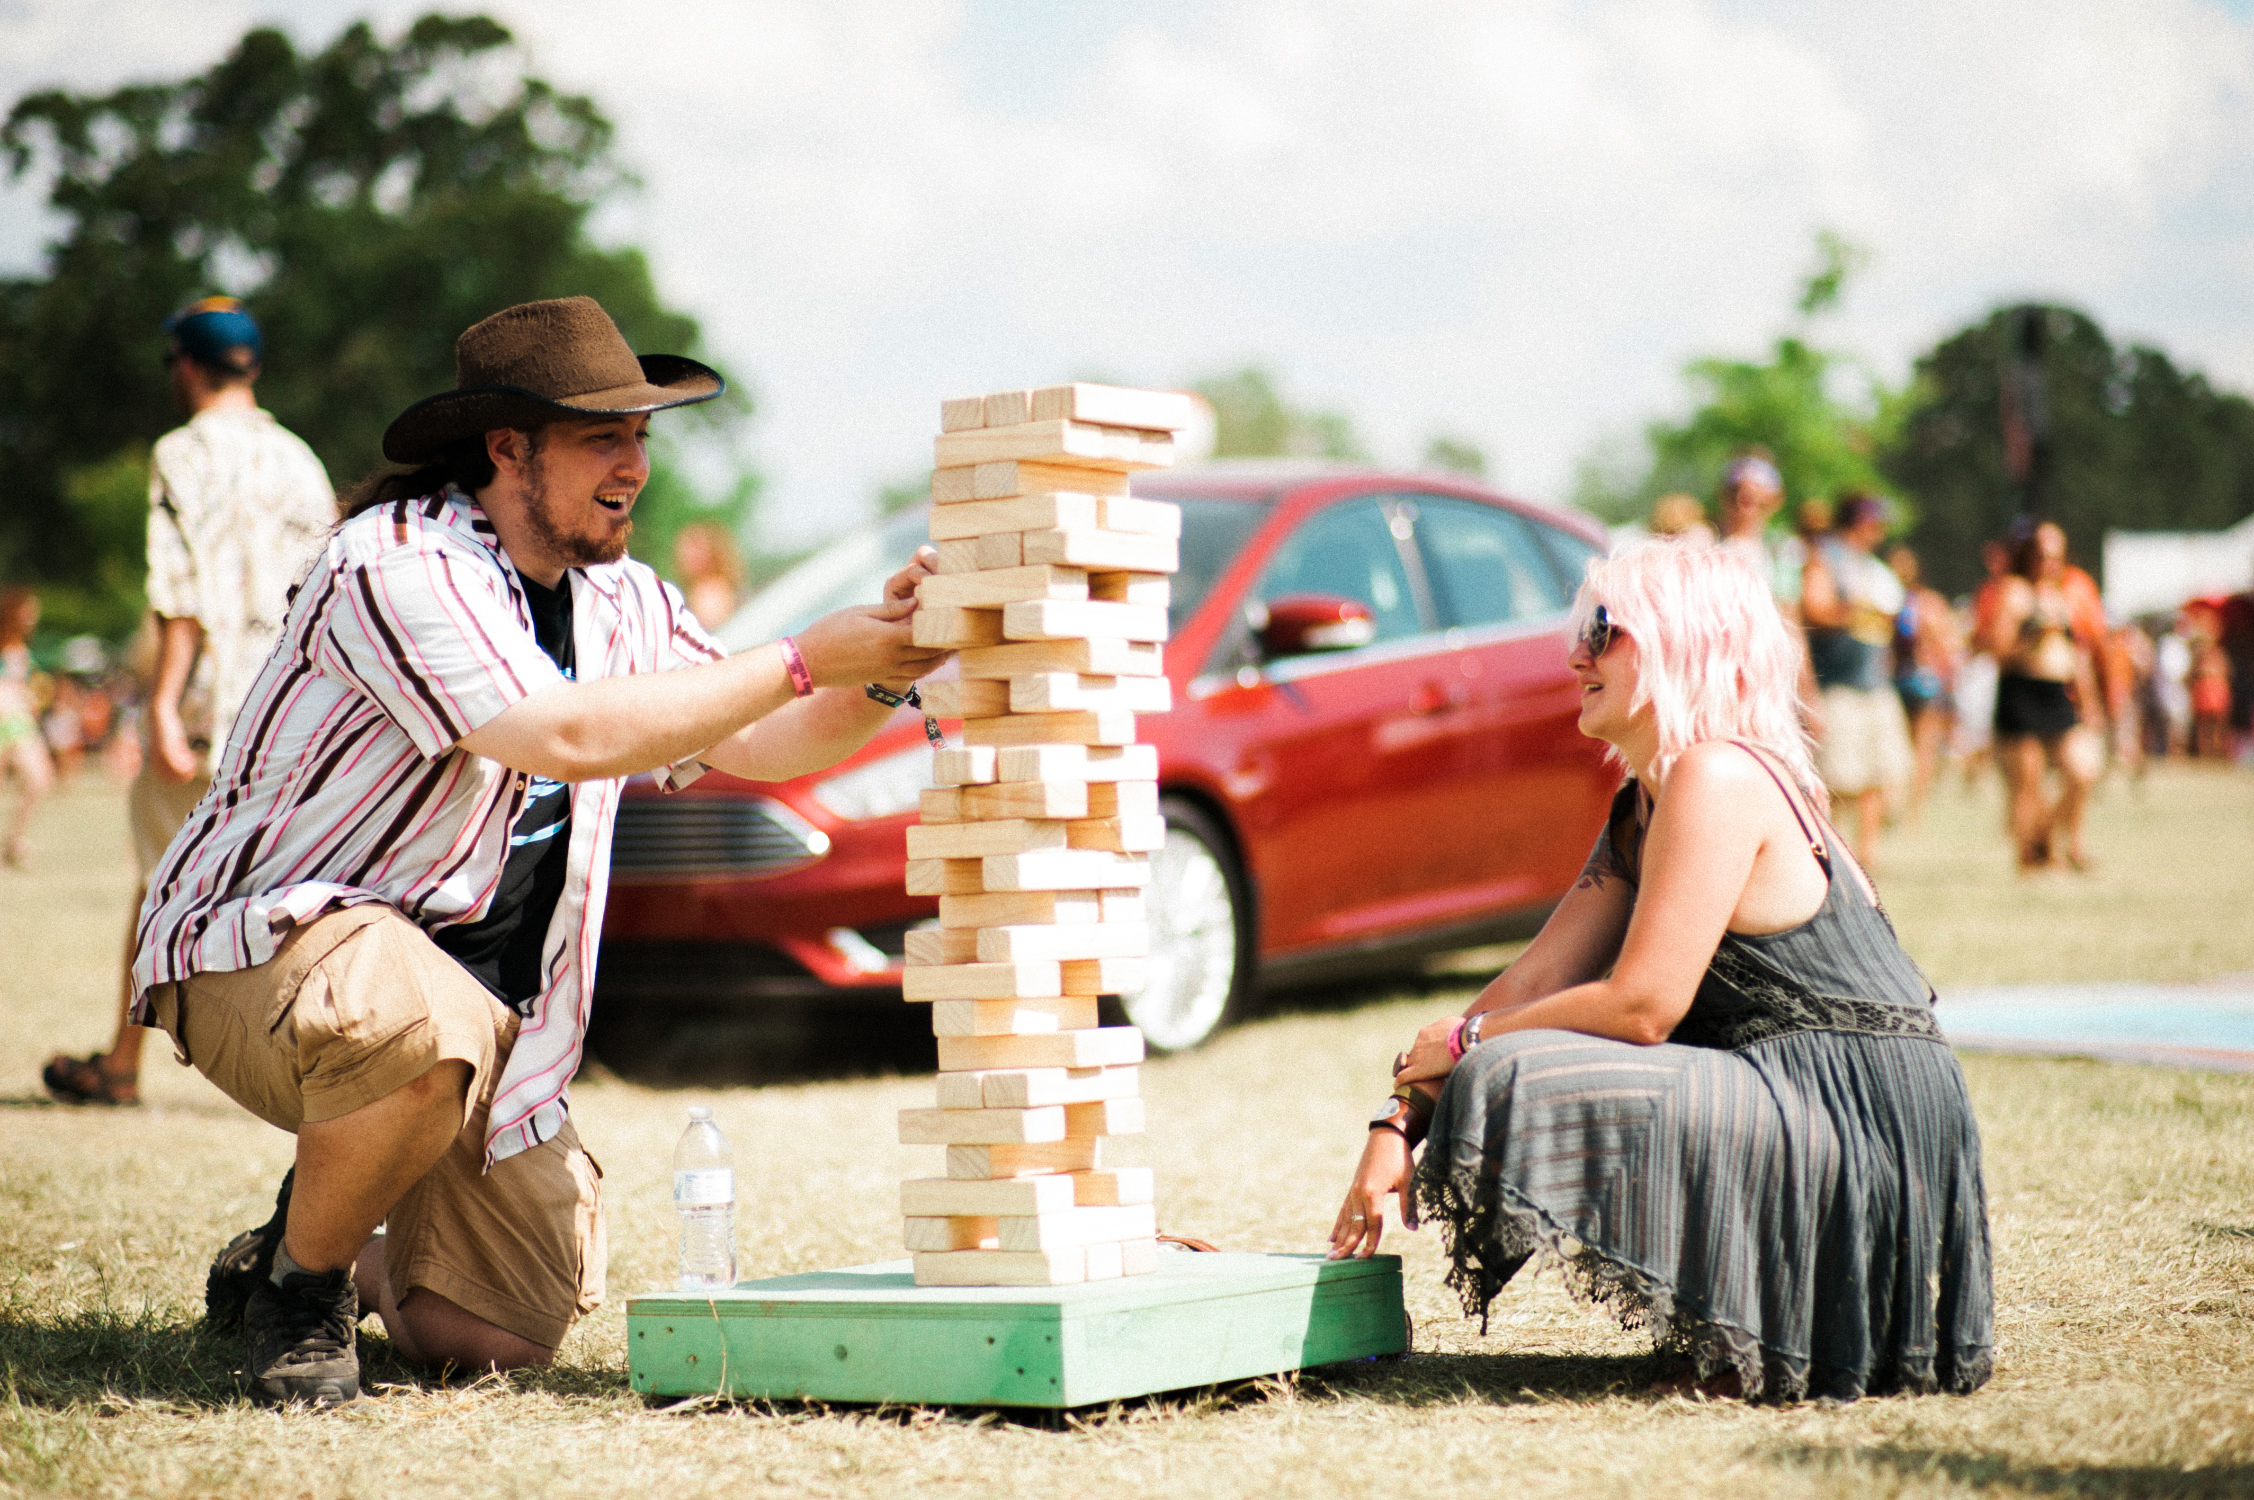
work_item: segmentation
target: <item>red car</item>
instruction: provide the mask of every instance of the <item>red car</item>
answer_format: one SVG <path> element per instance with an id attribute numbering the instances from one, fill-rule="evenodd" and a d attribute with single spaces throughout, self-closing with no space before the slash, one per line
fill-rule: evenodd
<path id="1" fill-rule="evenodd" d="M 1149 987 L 1122 1007 L 1157 1050 L 1192 1048 L 1245 1008 L 1257 990 L 1398 969 L 1431 952 L 1529 933 L 1577 877 L 1618 777 L 1575 727 L 1579 694 L 1566 667 L 1568 607 L 1586 560 L 1606 546 L 1601 526 L 1448 478 L 1261 460 L 1137 479 L 1136 493 L 1180 505 L 1184 523 L 1165 661 L 1175 708 L 1139 720 L 1141 735 L 1158 746 L 1169 839 L 1153 859 Z M 841 768 L 782 784 L 752 784 L 714 773 L 670 797 L 641 782 L 629 788 L 618 820 L 597 1007 L 597 1050 L 609 1016 L 656 1006 L 734 1007 L 897 987 L 905 932 L 935 919 L 936 901 L 904 893 L 905 837 L 930 769 L 920 724 L 906 713 Z M 926 513 L 916 510 L 833 545 L 764 591 L 719 633 L 734 650 L 772 640 L 831 609 L 870 599 L 926 534 Z"/>

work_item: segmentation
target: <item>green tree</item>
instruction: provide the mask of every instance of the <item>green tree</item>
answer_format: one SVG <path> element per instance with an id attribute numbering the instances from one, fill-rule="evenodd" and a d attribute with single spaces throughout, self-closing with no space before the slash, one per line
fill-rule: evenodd
<path id="1" fill-rule="evenodd" d="M 1367 457 L 1348 417 L 1338 412 L 1302 409 L 1286 402 L 1269 371 L 1256 367 L 1247 367 L 1233 373 L 1199 382 L 1193 388 L 1213 405 L 1216 416 L 1215 458 L 1288 456 L 1356 460 Z"/>
<path id="2" fill-rule="evenodd" d="M 2254 512 L 2254 402 L 2213 388 L 2202 375 L 2181 370 L 2163 352 L 2138 345 L 2119 351 L 2092 318 L 2072 308 L 2031 305 L 2004 308 L 1944 339 L 1918 361 L 1916 379 L 1899 431 L 1881 455 L 1885 472 L 1918 502 L 1919 521 L 1911 538 L 1937 588 L 1959 592 L 1978 581 L 1980 543 L 2002 535 L 2021 510 L 2036 510 L 2063 525 L 2076 561 L 2097 572 L 2106 529 L 2218 530 Z M 2007 387 L 2033 418 L 2047 447 L 2034 469 L 2008 461 L 2006 435 Z"/>
<path id="3" fill-rule="evenodd" d="M 1692 398 L 1690 416 L 1679 422 L 1654 422 L 1645 429 L 1641 455 L 1613 446 L 1584 459 L 1576 485 L 1576 503 L 1612 522 L 1640 520 L 1656 496 L 1678 490 L 1711 497 L 1731 455 L 1758 444 L 1774 454 L 1791 501 L 1883 485 L 1875 453 L 1899 418 L 1900 400 L 1868 378 L 1859 400 L 1842 400 L 1835 392 L 1855 369 L 1852 359 L 1811 342 L 1803 330 L 1777 338 L 1765 361 L 1705 357 L 1690 362 L 1682 372 Z M 1837 303 L 1850 276 L 1866 257 L 1858 248 L 1829 231 L 1818 236 L 1818 262 L 1794 303 L 1804 319 L 1816 317 Z"/>
<path id="4" fill-rule="evenodd" d="M 192 296 L 217 290 L 244 296 L 267 332 L 261 402 L 311 443 L 340 485 L 376 466 L 383 426 L 410 402 L 452 384 L 452 340 L 468 324 L 513 302 L 582 292 L 600 298 L 635 348 L 695 352 L 697 324 L 660 300 L 641 252 L 592 244 L 585 225 L 597 203 L 632 184 L 611 156 L 612 127 L 592 102 L 526 75 L 508 32 L 488 18 L 425 16 L 387 43 L 362 22 L 305 56 L 277 29 L 252 30 L 210 70 L 179 81 L 132 85 L 98 97 L 43 91 L 17 101 L 0 133 L 13 175 L 51 174 L 50 204 L 65 221 L 42 276 L 0 284 L 0 457 L 10 469 L 16 499 L 0 513 L 0 571 L 30 574 L 47 584 L 58 624 L 118 633 L 138 612 L 139 535 L 83 497 L 115 490 L 98 476 L 178 420 L 161 365 L 161 319 Z M 705 407 L 667 420 L 677 427 L 715 420 Z"/>

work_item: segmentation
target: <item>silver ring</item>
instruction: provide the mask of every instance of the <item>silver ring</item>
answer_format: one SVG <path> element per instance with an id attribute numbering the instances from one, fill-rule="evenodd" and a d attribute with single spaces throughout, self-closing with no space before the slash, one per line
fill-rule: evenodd
<path id="1" fill-rule="evenodd" d="M 1366 1215 L 1352 1215 L 1350 1221 L 1357 1222 L 1366 1222 Z"/>

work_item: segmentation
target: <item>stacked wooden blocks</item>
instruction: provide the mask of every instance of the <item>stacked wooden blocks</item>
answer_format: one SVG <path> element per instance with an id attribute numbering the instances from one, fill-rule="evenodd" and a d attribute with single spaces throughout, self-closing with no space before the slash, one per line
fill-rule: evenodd
<path id="1" fill-rule="evenodd" d="M 1180 528 L 1178 508 L 1129 496 L 1128 473 L 1172 461 L 1172 433 L 1190 424 L 1192 397 L 1082 384 L 945 401 L 936 449 L 931 530 L 940 564 L 920 588 L 915 641 L 959 650 L 960 678 L 924 687 L 927 712 L 963 722 L 962 746 L 939 749 L 920 824 L 908 829 L 908 890 L 940 898 L 939 926 L 910 933 L 903 994 L 932 1004 L 940 1057 L 937 1108 L 902 1111 L 902 1142 L 945 1146 L 947 1175 L 903 1184 L 906 1236 L 918 1285 L 1049 1285 L 1143 1273 L 1157 1268 L 1151 1172 L 1102 1165 L 1101 1138 L 1142 1131 L 1139 1030 L 1098 1025 L 1098 998 L 1141 988 L 1148 854 L 1163 842 L 1155 747 L 1135 742 L 1135 715 L 1171 706 L 1161 655 Z"/>

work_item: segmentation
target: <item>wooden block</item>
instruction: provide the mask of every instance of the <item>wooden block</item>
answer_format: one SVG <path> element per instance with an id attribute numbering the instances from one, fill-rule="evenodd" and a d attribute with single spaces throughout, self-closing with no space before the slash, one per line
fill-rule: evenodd
<path id="1" fill-rule="evenodd" d="M 1144 1102 L 1139 1096 L 1063 1106 L 1066 1123 L 1065 1134 L 1070 1137 L 1113 1136 L 1143 1133 L 1145 1126 L 1146 1112 Z M 1039 1114 L 1039 1110 L 1003 1112 L 1028 1116 Z M 964 1112 L 986 1114 L 992 1111 Z"/>
<path id="2" fill-rule="evenodd" d="M 1123 1258 L 1123 1274 L 1127 1276 L 1149 1275 L 1157 1272 L 1160 1264 L 1158 1244 L 1155 1237 L 1124 1242 L 1120 1247 Z"/>
<path id="3" fill-rule="evenodd" d="M 1159 799 L 1157 783 L 1149 781 L 1124 781 L 1088 785 L 1088 816 L 1092 818 L 1159 817 Z M 966 808 L 970 805 L 966 794 L 963 804 Z"/>
<path id="4" fill-rule="evenodd" d="M 910 1002 L 953 1000 L 1005 1000 L 1055 998 L 1064 994 L 1060 967 L 1055 962 L 1015 964 L 972 963 L 904 969 L 902 973 L 903 998 Z"/>
<path id="5" fill-rule="evenodd" d="M 1032 390 L 1012 390 L 988 394 L 983 399 L 983 416 L 980 427 L 1003 427 L 1020 425 L 1032 420 Z"/>
<path id="6" fill-rule="evenodd" d="M 1144 892 L 1137 890 L 1114 890 L 1098 893 L 1103 921 L 1138 923 L 1147 921 L 1147 903 Z M 943 909 L 948 898 L 942 898 Z"/>
<path id="7" fill-rule="evenodd" d="M 1096 850 L 1074 850 L 1068 848 L 989 857 L 983 862 L 982 889 L 992 891 L 1063 890 L 1141 888 L 1149 883 L 1148 860 Z"/>
<path id="8" fill-rule="evenodd" d="M 997 500 L 973 501 L 936 507 L 930 517 L 930 534 L 934 541 L 977 537 L 997 533 L 1022 533 L 1055 529 L 1068 530 L 1099 530 L 1098 519 L 1102 503 L 1125 501 L 1125 496 L 1100 496 L 1076 491 L 1056 491 Z"/>
<path id="9" fill-rule="evenodd" d="M 994 782 L 997 773 L 998 751 L 994 746 L 940 748 L 934 752 L 933 780 L 939 787 L 954 787 Z"/>
<path id="10" fill-rule="evenodd" d="M 962 1250 L 998 1247 L 998 1231 L 994 1217 L 958 1216 L 954 1217 L 907 1217 L 904 1221 L 904 1248 L 912 1252 Z"/>
<path id="11" fill-rule="evenodd" d="M 919 794 L 919 820 L 927 825 L 962 821 L 960 806 L 960 787 L 934 787 L 926 789 Z"/>
<path id="12" fill-rule="evenodd" d="M 923 684 L 921 688 L 925 712 L 937 718 L 950 719 L 992 716 L 1010 711 L 1010 690 L 1006 685 L 982 680 L 945 680 Z"/>
<path id="13" fill-rule="evenodd" d="M 980 1249 L 949 1252 L 916 1253 L 913 1257 L 913 1278 L 917 1286 L 1046 1286 L 1079 1284 L 1085 1281 L 1085 1253 L 1078 1246 L 1050 1251 L 1019 1253 Z"/>
<path id="14" fill-rule="evenodd" d="M 999 783 L 963 790 L 958 800 L 963 820 L 1020 818 L 1043 819 L 1087 818 L 1089 798 L 1087 783 L 1074 781 L 1034 781 Z M 1000 683 L 981 683 L 980 686 L 1006 686 Z"/>
<path id="15" fill-rule="evenodd" d="M 1070 1069 L 1061 1068 L 988 1070 L 969 1074 L 941 1074 L 940 1079 L 969 1078 L 979 1080 L 978 1104 L 958 1107 L 1014 1108 L 1085 1103 L 1139 1096 L 1139 1066 L 1128 1065 L 1119 1067 Z"/>
<path id="16" fill-rule="evenodd" d="M 1067 824 L 1069 847 L 1077 849 L 1106 850 L 1123 853 L 1147 853 L 1163 847 L 1166 835 L 1165 821 L 1161 816 L 1149 816 L 1078 820 Z"/>
<path id="17" fill-rule="evenodd" d="M 1068 960 L 1147 957 L 1149 949 L 1149 931 L 1146 925 L 1102 922 L 1061 925 L 1049 924 L 997 926 L 978 930 L 975 939 L 975 958 L 984 962 L 1015 962 L 1041 959 Z"/>
<path id="18" fill-rule="evenodd" d="M 1178 543 L 1176 539 L 1092 529 L 1056 529 L 1036 530 L 1029 528 L 1021 536 L 1019 550 L 1025 563 L 1052 563 L 1095 569 L 1170 575 L 1179 569 Z"/>
<path id="19" fill-rule="evenodd" d="M 945 1157 L 947 1177 L 954 1180 L 988 1180 L 1017 1179 L 1090 1170 L 1100 1166 L 1101 1137 L 1085 1137 L 1044 1143 L 973 1145 L 948 1146 Z"/>
<path id="20" fill-rule="evenodd" d="M 1154 1173 L 1149 1167 L 1127 1167 L 1072 1173 L 1068 1179 L 1074 1186 L 1074 1203 L 1086 1206 L 1119 1206 L 1154 1202 L 1155 1193 Z"/>
<path id="21" fill-rule="evenodd" d="M 935 573 L 952 575 L 979 571 L 982 565 L 979 561 L 979 543 L 977 538 L 937 541 L 935 548 L 937 559 L 934 569 Z"/>
<path id="22" fill-rule="evenodd" d="M 972 429 L 985 425 L 984 411 L 986 398 L 978 396 L 946 399 L 941 402 L 941 426 L 943 431 L 958 431 Z"/>
<path id="23" fill-rule="evenodd" d="M 1040 1035 L 1095 1027 L 1100 1023 L 1095 994 L 1043 999 L 972 1000 L 942 1000 L 933 1002 L 933 1032 L 939 1037 Z"/>
<path id="24" fill-rule="evenodd" d="M 1164 609 L 1170 604 L 1170 580 L 1162 574 L 1143 572 L 1107 572 L 1088 574 L 1089 599 Z"/>
<path id="25" fill-rule="evenodd" d="M 939 1068 L 948 1072 L 1047 1067 L 1079 1068 L 1139 1064 L 1146 1054 L 1141 1032 L 1136 1027 L 1122 1026 L 1063 1032 L 1046 1036 L 966 1038 L 941 1038 L 938 1042 Z"/>
<path id="26" fill-rule="evenodd" d="M 1085 1279 L 1090 1282 L 1123 1278 L 1125 1262 L 1120 1245 L 1113 1242 L 1083 1246 L 1086 1259 Z"/>
<path id="27" fill-rule="evenodd" d="M 1133 712 L 1167 712 L 1171 707 L 1171 685 L 1165 677 L 1117 677 L 1057 672 L 1032 674 L 1009 680 L 1008 711 L 1021 714 L 1065 711 L 1117 709 Z"/>
<path id="28" fill-rule="evenodd" d="M 902 1144 L 925 1145 L 1039 1143 L 1065 1139 L 1066 1111 L 1064 1107 L 1053 1106 L 1028 1109 L 978 1110 L 903 1109 L 899 1113 L 899 1139 Z M 1083 1136 L 1118 1133 L 1083 1129 L 1076 1133 Z M 1109 1105 L 1074 1106 L 1078 1109 L 1101 1110 Z"/>
<path id="29" fill-rule="evenodd" d="M 908 826 L 907 851 L 909 860 L 938 859 L 962 859 L 1068 847 L 1064 823 L 1043 820 L 1009 819 L 992 821 Z"/>
<path id="30" fill-rule="evenodd" d="M 1002 745 L 1049 743 L 1120 746 L 1135 742 L 1134 714 L 1122 708 L 1066 713 L 1028 714 L 1012 713 L 995 717 L 964 719 L 963 732 L 966 743 Z"/>
<path id="31" fill-rule="evenodd" d="M 940 928 L 912 930 L 906 934 L 905 965 L 913 967 L 974 963 L 978 961 L 979 942 L 974 930 Z"/>
<path id="32" fill-rule="evenodd" d="M 1182 392 L 1142 390 L 1087 383 L 1075 383 L 1030 391 L 1029 420 L 1070 420 L 1157 431 L 1179 431 L 1196 424 L 1197 396 Z"/>
<path id="33" fill-rule="evenodd" d="M 1139 993 L 1147 981 L 1147 966 L 1144 960 L 1135 958 L 1104 958 L 1084 960 L 1068 960 L 1061 963 L 1061 980 L 1065 995 L 1129 995 Z"/>
<path id="34" fill-rule="evenodd" d="M 997 763 L 996 777 L 1005 781 L 1078 780 L 1089 782 L 1156 781 L 1158 770 L 1156 747 L 1145 743 L 1106 747 L 1055 744 L 1001 747 Z"/>
<path id="35" fill-rule="evenodd" d="M 1081 570 L 1040 565 L 925 577 L 918 586 L 918 598 L 921 608 L 991 609 L 1019 602 L 1085 602 L 1087 595 L 1086 574 Z"/>
<path id="36" fill-rule="evenodd" d="M 1026 675 L 1054 672 L 1112 676 L 1155 677 L 1163 674 L 1163 648 L 1156 644 L 1120 640 L 1075 638 L 1014 643 L 965 651 L 958 659 L 959 674 L 965 679 L 1012 679 Z"/>
<path id="37" fill-rule="evenodd" d="M 938 1073 L 935 1079 L 935 1106 L 944 1110 L 974 1109 L 987 1107 L 984 1100 L 982 1081 L 988 1075 L 980 1070 L 956 1073 Z"/>
<path id="38" fill-rule="evenodd" d="M 1058 420 L 986 427 L 941 434 L 933 440 L 935 468 L 1012 461 L 1124 471 L 1164 467 L 1174 462 L 1172 438 L 1141 430 Z"/>
<path id="39" fill-rule="evenodd" d="M 1018 924 L 1094 922 L 1104 920 L 1103 893 L 1088 891 L 997 892 L 940 898 L 940 923 L 945 928 L 973 929 Z"/>
<path id="40" fill-rule="evenodd" d="M 1050 1173 L 1037 1175 L 974 1179 L 957 1177 L 907 1179 L 901 1185 L 901 1206 L 904 1217 L 1029 1215 L 1055 1212 L 1076 1204 L 1080 1190 L 1075 1177 Z M 1096 1176 L 1113 1176 L 1117 1173 L 1100 1173 Z M 994 1148 L 950 1148 L 972 1150 Z M 1056 1150 L 1054 1146 L 1039 1149 Z"/>
<path id="41" fill-rule="evenodd" d="M 1031 1251 L 1097 1243 L 1117 1243 L 1126 1239 L 1155 1236 L 1155 1210 L 1152 1204 L 1078 1207 L 1032 1216 L 998 1217 L 1000 1245 L 1005 1250 Z"/>
<path id="42" fill-rule="evenodd" d="M 1022 641 L 1078 637 L 1122 639 L 1139 642 L 1159 642 L 1167 640 L 1170 628 L 1165 609 L 1152 606 L 1088 600 L 1048 599 L 1025 600 L 1003 606 L 1003 635 L 1007 640 Z"/>
<path id="43" fill-rule="evenodd" d="M 1008 532 L 997 532 L 979 536 L 970 543 L 978 568 L 994 570 L 1019 567 L 1027 561 L 1023 556 L 1022 533 Z M 1056 560 L 1044 558 L 1035 561 L 1046 563 Z"/>
<path id="44" fill-rule="evenodd" d="M 982 861 L 969 859 L 908 860 L 905 871 L 906 894 L 913 896 L 939 896 L 973 894 L 984 891 Z"/>
<path id="45" fill-rule="evenodd" d="M 1142 500 L 1123 494 L 1107 494 L 1099 497 L 1098 524 L 1102 530 L 1179 539 L 1181 532 L 1181 509 L 1172 503 Z"/>
<path id="46" fill-rule="evenodd" d="M 968 500 L 991 500 L 1054 492 L 1126 497 L 1129 492 L 1127 474 L 1072 465 L 1048 464 L 1007 460 L 980 464 L 973 469 L 944 471 L 969 474 L 968 492 L 954 498 Z M 957 486 L 952 480 L 948 487 L 951 494 Z"/>
<path id="47" fill-rule="evenodd" d="M 998 610 L 926 606 L 919 608 L 911 618 L 911 641 L 919 647 L 946 649 L 988 647 L 1002 644 L 1002 612 Z"/>
<path id="48" fill-rule="evenodd" d="M 952 468 L 935 469 L 932 474 L 931 497 L 935 505 L 964 502 L 974 498 L 976 468 L 972 466 L 959 466 Z M 1124 487 L 1115 493 L 1124 495 Z M 1120 526 L 1112 529 L 1128 529 Z"/>

